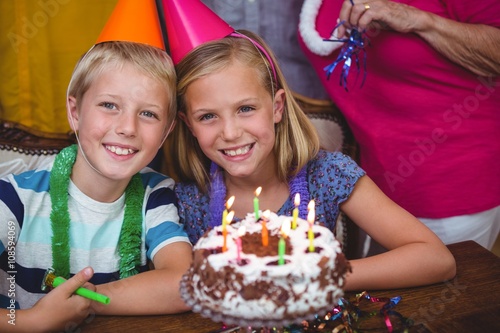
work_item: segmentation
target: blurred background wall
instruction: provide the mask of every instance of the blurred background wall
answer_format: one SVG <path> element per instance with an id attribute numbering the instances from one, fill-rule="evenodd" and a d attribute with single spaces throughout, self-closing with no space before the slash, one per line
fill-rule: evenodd
<path id="1" fill-rule="evenodd" d="M 14 121 L 36 129 L 49 132 L 60 133 L 69 131 L 65 108 L 66 90 L 73 68 L 80 57 L 93 45 L 118 0 L 0 0 L 0 119 Z"/>

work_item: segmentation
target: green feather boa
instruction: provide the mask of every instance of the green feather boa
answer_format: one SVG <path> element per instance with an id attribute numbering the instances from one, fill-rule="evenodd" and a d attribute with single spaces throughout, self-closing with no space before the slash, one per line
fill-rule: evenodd
<path id="1" fill-rule="evenodd" d="M 68 190 L 72 168 L 75 162 L 78 148 L 76 144 L 64 149 L 56 156 L 50 179 L 50 187 L 49 191 L 52 204 L 52 209 L 50 217 L 53 234 L 52 241 L 53 267 L 57 275 L 66 278 L 70 278 L 70 241 L 69 237 L 70 223 L 70 216 L 68 206 Z M 145 192 L 140 175 L 136 174 L 132 178 L 125 191 L 125 204 L 124 219 L 120 235 L 118 248 L 120 257 L 120 278 L 122 279 L 139 273 L 136 267 L 140 265 L 141 255 L 142 221 L 142 206 Z"/>

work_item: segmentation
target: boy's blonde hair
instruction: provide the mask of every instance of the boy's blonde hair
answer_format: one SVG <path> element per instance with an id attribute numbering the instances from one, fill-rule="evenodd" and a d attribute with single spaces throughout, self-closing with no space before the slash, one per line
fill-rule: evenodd
<path id="1" fill-rule="evenodd" d="M 233 37 L 228 37 L 203 44 L 191 51 L 176 67 L 178 78 L 177 88 L 178 112 L 186 112 L 185 94 L 189 85 L 198 79 L 226 68 L 235 61 L 257 70 L 259 79 L 270 95 L 275 94 L 278 89 L 283 88 L 285 92 L 285 103 L 282 121 L 276 124 L 276 140 L 274 148 L 274 152 L 277 157 L 278 175 L 282 181 L 287 181 L 301 170 L 317 153 L 319 149 L 319 139 L 315 128 L 293 97 L 273 54 L 261 38 L 249 31 L 241 30 L 239 32 L 249 37 L 265 49 L 274 65 L 278 82 L 274 82 L 274 75 L 268 59 L 252 42 L 245 38 Z M 211 162 L 203 153 L 196 139 L 183 121 L 178 121 L 172 138 L 170 150 L 175 171 L 181 182 L 195 182 L 202 191 L 207 192 L 210 181 L 209 171 Z"/>
<path id="2" fill-rule="evenodd" d="M 175 119 L 177 104 L 175 91 L 176 87 L 176 75 L 173 63 L 169 55 L 164 51 L 158 48 L 144 44 L 138 43 L 120 41 L 118 42 L 105 42 L 96 45 L 83 55 L 75 67 L 68 88 L 68 96 L 76 97 L 78 109 L 81 105 L 82 98 L 98 75 L 102 73 L 105 69 L 114 68 L 119 69 L 125 64 L 130 64 L 140 71 L 164 85 L 166 93 L 170 93 L 170 101 L 168 107 L 167 126 L 170 126 Z"/>

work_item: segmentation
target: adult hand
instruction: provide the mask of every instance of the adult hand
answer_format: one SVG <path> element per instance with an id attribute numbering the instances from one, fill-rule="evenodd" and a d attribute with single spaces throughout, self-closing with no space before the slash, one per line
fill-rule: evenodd
<path id="1" fill-rule="evenodd" d="M 420 10 L 405 4 L 384 0 L 353 0 L 354 6 L 350 0 L 345 0 L 342 6 L 339 16 L 340 21 L 346 22 L 339 27 L 339 36 L 344 36 L 346 29 L 356 28 L 360 31 L 368 29 L 391 29 L 403 33 L 413 32 L 416 28 L 425 17 L 426 13 Z"/>
<path id="2" fill-rule="evenodd" d="M 493 77 L 500 75 L 500 61 L 498 55 L 500 51 L 500 29 L 483 24 L 464 23 L 442 17 L 435 14 L 418 9 L 408 5 L 386 0 L 353 0 L 354 6 L 350 0 L 345 0 L 340 11 L 339 19 L 345 23 L 338 28 L 338 36 L 344 36 L 347 29 L 355 27 L 360 31 L 368 29 L 389 29 L 402 33 L 415 33 L 446 58 L 476 75 Z"/>

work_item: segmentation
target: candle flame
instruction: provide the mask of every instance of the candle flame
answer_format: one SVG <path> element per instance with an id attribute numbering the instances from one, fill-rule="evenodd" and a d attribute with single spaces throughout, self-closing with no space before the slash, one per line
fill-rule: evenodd
<path id="1" fill-rule="evenodd" d="M 265 210 L 262 214 L 264 219 L 265 218 L 267 220 L 269 220 L 270 216 L 270 212 L 271 214 L 270 210 Z"/>
<path id="2" fill-rule="evenodd" d="M 294 200 L 294 204 L 297 208 L 300 204 L 300 194 L 298 193 L 296 193 Z"/>
<path id="3" fill-rule="evenodd" d="M 314 224 L 315 220 L 315 213 L 314 209 L 311 209 L 308 213 L 307 220 L 310 225 Z"/>
<path id="4" fill-rule="evenodd" d="M 245 234 L 246 230 L 245 226 L 241 226 L 238 230 L 238 236 L 241 237 Z"/>
<path id="5" fill-rule="evenodd" d="M 258 187 L 255 191 L 255 195 L 257 198 L 260 194 L 262 190 L 262 187 Z"/>
<path id="6" fill-rule="evenodd" d="M 308 205 L 308 210 L 313 210 L 315 208 L 315 204 L 314 200 L 311 200 Z"/>
<path id="7" fill-rule="evenodd" d="M 235 213 L 233 212 L 235 211 L 232 211 L 228 213 L 226 217 L 226 221 L 228 225 L 229 224 L 231 223 Z"/>
<path id="8" fill-rule="evenodd" d="M 235 196 L 231 196 L 226 202 L 226 209 L 229 210 L 234 202 L 235 200 Z"/>
<path id="9" fill-rule="evenodd" d="M 287 219 L 287 220 L 284 221 L 281 228 L 281 233 L 283 237 L 287 237 L 290 231 L 291 227 L 291 221 Z"/>

